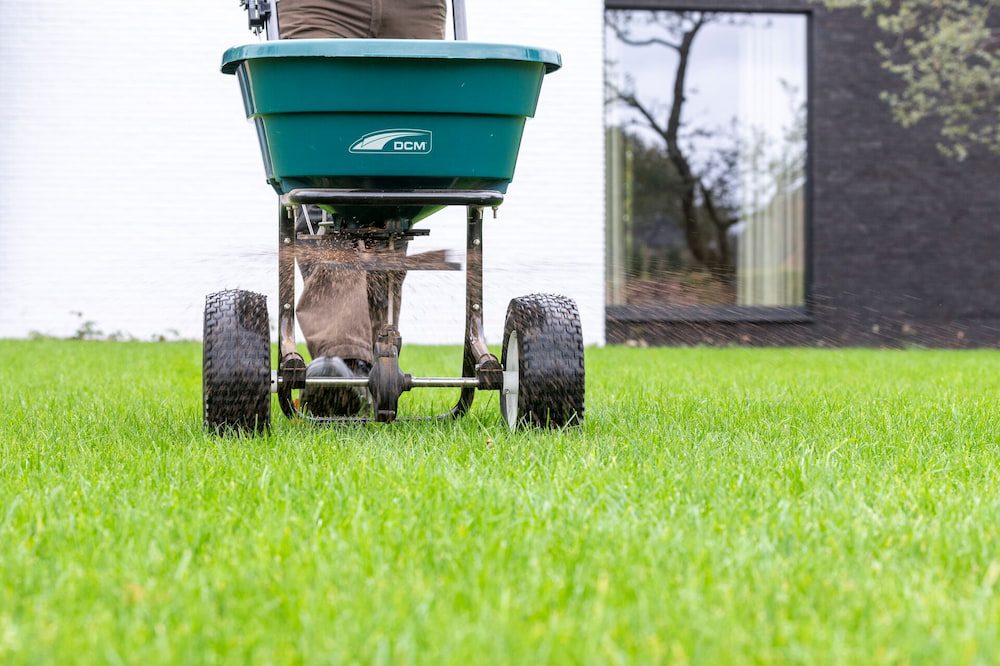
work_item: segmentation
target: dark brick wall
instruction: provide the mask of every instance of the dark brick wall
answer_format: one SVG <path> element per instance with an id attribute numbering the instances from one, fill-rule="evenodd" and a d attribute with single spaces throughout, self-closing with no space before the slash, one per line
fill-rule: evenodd
<path id="1" fill-rule="evenodd" d="M 938 130 L 930 123 L 905 130 L 895 123 L 878 93 L 895 86 L 895 79 L 881 68 L 873 46 L 880 36 L 872 21 L 851 10 L 831 12 L 803 0 L 732 0 L 716 3 L 693 0 L 619 2 L 608 0 L 608 7 L 781 11 L 806 10 L 811 11 L 811 152 L 812 164 L 811 269 L 811 323 L 748 323 L 608 322 L 608 342 L 644 341 L 650 344 L 773 344 L 1000 346 L 1000 159 L 981 151 L 960 164 L 943 157 L 937 151 Z"/>

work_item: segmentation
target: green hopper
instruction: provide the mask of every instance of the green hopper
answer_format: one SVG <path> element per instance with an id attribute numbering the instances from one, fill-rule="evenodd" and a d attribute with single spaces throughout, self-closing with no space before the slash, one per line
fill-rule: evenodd
<path id="1" fill-rule="evenodd" d="M 453 41 L 319 39 L 273 41 L 231 48 L 223 55 L 222 72 L 238 75 L 247 115 L 256 125 L 267 178 L 280 195 L 297 188 L 456 189 L 490 189 L 504 192 L 512 179 L 525 120 L 534 115 L 544 75 L 562 66 L 558 52 L 530 47 Z"/>

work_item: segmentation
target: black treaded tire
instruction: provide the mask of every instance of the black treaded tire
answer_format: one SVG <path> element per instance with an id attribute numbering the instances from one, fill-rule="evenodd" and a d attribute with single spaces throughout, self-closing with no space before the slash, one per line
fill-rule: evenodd
<path id="1" fill-rule="evenodd" d="M 517 375 L 510 383 L 517 392 L 501 394 L 501 411 L 510 428 L 526 425 L 555 428 L 582 423 L 584 416 L 585 380 L 583 339 L 578 308 L 573 300 L 564 296 L 545 294 L 533 294 L 512 299 L 508 307 L 503 339 L 502 364 L 505 370 L 505 384 L 516 369 Z M 508 356 L 517 357 L 517 368 L 508 367 Z M 510 413 L 515 402 L 516 412 Z"/>
<path id="2" fill-rule="evenodd" d="M 204 312 L 203 377 L 204 425 L 218 434 L 266 432 L 270 427 L 271 383 L 269 322 L 265 296 L 244 290 L 228 290 L 207 295 Z"/>

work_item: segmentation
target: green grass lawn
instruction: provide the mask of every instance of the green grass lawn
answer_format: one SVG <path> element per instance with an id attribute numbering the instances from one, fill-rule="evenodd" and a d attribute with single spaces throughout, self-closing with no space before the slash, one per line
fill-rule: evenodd
<path id="1" fill-rule="evenodd" d="M 62 341 L 3 342 L 0 353 L 0 663 L 510 663 L 997 663 L 1000 657 L 1000 352 L 974 352 L 607 348 L 588 350 L 588 413 L 582 429 L 510 434 L 502 427 L 495 394 L 482 394 L 472 415 L 461 421 L 317 429 L 276 416 L 274 432 L 266 438 L 225 440 L 207 436 L 200 427 L 200 346 L 195 344 L 89 343 Z M 461 359 L 456 349 L 408 349 L 402 354 L 406 369 L 423 374 L 453 373 Z M 445 409 L 455 392 L 438 390 L 409 395 L 403 410 L 414 415 Z"/>

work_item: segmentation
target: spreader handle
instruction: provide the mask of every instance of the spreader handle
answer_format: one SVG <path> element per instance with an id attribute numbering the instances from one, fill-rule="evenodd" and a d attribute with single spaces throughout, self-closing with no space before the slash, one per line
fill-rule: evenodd
<path id="1" fill-rule="evenodd" d="M 279 0 L 270 0 L 270 11 L 267 19 L 266 30 L 267 40 L 280 40 L 280 31 L 278 17 L 278 4 Z"/>
<path id="2" fill-rule="evenodd" d="M 452 0 L 452 9 L 454 33 L 455 40 L 465 41 L 468 40 L 467 18 L 465 0 Z"/>
<path id="3" fill-rule="evenodd" d="M 263 31 L 267 40 L 276 40 L 280 38 L 278 24 L 277 0 L 240 0 L 240 5 L 248 14 L 249 30 L 258 35 Z"/>

